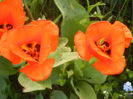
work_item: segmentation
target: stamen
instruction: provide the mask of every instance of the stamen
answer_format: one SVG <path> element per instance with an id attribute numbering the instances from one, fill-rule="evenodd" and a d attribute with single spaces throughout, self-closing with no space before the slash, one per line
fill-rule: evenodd
<path id="1" fill-rule="evenodd" d="M 0 27 L 1 28 L 5 30 L 11 30 L 13 27 L 13 25 L 4 23 L 5 24 L 1 24 Z"/>
<path id="2" fill-rule="evenodd" d="M 2 24 L 1 26 L 0 24 L 0 28 L 3 28 L 4 26 L 4 24 Z"/>
<path id="3" fill-rule="evenodd" d="M 106 41 L 104 40 L 103 42 L 103 38 L 102 40 L 96 41 L 95 43 L 98 48 L 102 51 L 109 55 L 111 54 L 111 51 L 109 43 Z"/>
<path id="4" fill-rule="evenodd" d="M 22 50 L 23 51 L 27 54 L 34 58 L 37 62 L 39 59 L 40 45 L 41 44 L 39 44 L 35 41 L 33 42 L 31 42 L 27 44 L 24 44 L 21 46 Z"/>
<path id="5" fill-rule="evenodd" d="M 10 30 L 14 27 L 10 24 L 6 24 L 7 31 L 8 30 Z"/>

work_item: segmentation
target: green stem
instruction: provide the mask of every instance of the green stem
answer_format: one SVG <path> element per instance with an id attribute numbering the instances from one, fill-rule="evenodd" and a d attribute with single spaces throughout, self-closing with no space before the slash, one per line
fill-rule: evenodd
<path id="1" fill-rule="evenodd" d="M 89 11 L 89 5 L 90 7 L 89 0 L 87 0 L 87 7 L 88 11 L 87 12 Z M 88 14 L 89 16 L 89 13 Z"/>
<path id="2" fill-rule="evenodd" d="M 122 11 L 127 1 L 128 0 L 125 0 L 125 1 L 121 9 L 118 14 L 117 19 L 119 18 Z"/>
<path id="3" fill-rule="evenodd" d="M 25 0 L 23 0 L 25 7 L 29 16 L 33 21 L 34 19 L 32 15 L 28 6 Z"/>
<path id="4" fill-rule="evenodd" d="M 122 14 L 122 17 L 124 17 L 126 11 L 128 6 L 129 0 L 127 0 L 124 10 Z"/>

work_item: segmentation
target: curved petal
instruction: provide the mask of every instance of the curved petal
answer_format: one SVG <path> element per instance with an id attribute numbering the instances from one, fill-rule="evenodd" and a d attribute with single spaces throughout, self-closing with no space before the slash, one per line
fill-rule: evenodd
<path id="1" fill-rule="evenodd" d="M 20 68 L 20 72 L 21 72 L 25 73 L 28 77 L 34 81 L 42 81 L 48 78 L 50 75 L 51 74 L 54 63 L 55 62 L 54 59 L 48 59 L 41 64 L 36 64 L 38 63 L 34 64 L 30 65 L 30 64 L 21 69 Z"/>
<path id="2" fill-rule="evenodd" d="M 3 45 L 2 45 L 0 49 L 1 49 L 0 52 L 1 55 L 6 58 L 10 61 L 11 61 L 13 65 L 20 64 L 21 62 L 21 58 L 14 54 L 8 49 L 10 48 L 7 48 L 8 45 Z M 7 46 L 5 47 L 3 46 Z"/>
<path id="3" fill-rule="evenodd" d="M 50 44 L 52 52 L 54 52 L 56 49 L 58 45 L 59 35 L 59 30 L 58 26 L 51 21 L 49 20 L 37 20 L 39 21 L 34 21 L 30 23 L 33 24 L 40 26 L 43 30 L 42 35 L 44 34 L 44 36 L 46 32 L 48 35 L 49 40 L 50 38 Z"/>
<path id="4" fill-rule="evenodd" d="M 5 22 L 9 24 L 12 24 L 14 26 L 23 25 L 25 21 L 25 15 L 23 7 L 23 4 L 21 0 L 2 0 L 4 1 L 0 2 L 0 8 L 1 10 L 0 17 L 1 15 L 0 20 L 0 24 L 4 23 Z"/>
<path id="5" fill-rule="evenodd" d="M 116 60 L 123 56 L 125 48 L 125 40 L 124 33 L 121 28 L 120 28 L 117 26 L 112 26 L 112 28 L 110 32 L 112 33 L 110 33 L 111 45 L 111 56 L 113 60 Z"/>
<path id="6" fill-rule="evenodd" d="M 128 48 L 131 42 L 132 38 L 132 34 L 130 30 L 129 30 L 127 26 L 122 23 L 118 21 L 114 21 L 116 22 L 112 25 L 115 27 L 115 26 L 119 26 L 121 30 L 122 29 L 124 31 L 125 37 L 125 48 Z"/>
<path id="7" fill-rule="evenodd" d="M 87 39 L 90 39 L 96 41 L 102 38 L 106 38 L 108 36 L 111 26 L 111 24 L 107 21 L 102 21 L 98 22 L 91 24 L 88 28 L 86 32 Z"/>
<path id="8" fill-rule="evenodd" d="M 120 58 L 119 60 L 115 61 L 103 61 L 105 62 L 101 61 L 95 62 L 93 65 L 97 70 L 105 75 L 112 75 L 119 74 L 124 70 L 126 63 L 125 62 L 125 58 Z"/>
<path id="9" fill-rule="evenodd" d="M 20 64 L 21 62 L 21 58 L 14 54 L 13 54 L 9 48 L 9 43 L 5 40 L 7 40 L 7 35 L 8 37 L 7 33 L 3 33 L 5 34 L 3 35 L 1 40 L 0 41 L 0 54 L 4 57 L 6 58 L 12 62 L 12 64 L 17 65 L 15 64 Z"/>
<path id="10" fill-rule="evenodd" d="M 105 21 L 100 21 L 102 22 L 97 22 L 93 24 L 91 24 L 88 28 L 86 32 L 87 46 L 87 50 L 90 50 L 92 54 L 96 57 L 101 60 L 107 60 L 111 58 L 107 55 L 107 54 L 103 52 L 97 47 L 95 43 L 96 43 L 96 41 L 100 40 L 102 38 L 107 38 L 110 32 L 111 26 L 111 24 L 109 22 Z"/>
<path id="11" fill-rule="evenodd" d="M 35 59 L 34 59 L 30 56 L 24 53 L 20 47 L 23 43 L 26 43 L 31 41 L 35 41 L 40 42 L 41 30 L 38 26 L 34 25 L 28 25 L 26 26 L 20 27 L 7 32 L 8 34 L 8 41 L 10 49 L 13 53 L 17 55 L 23 59 L 27 60 L 28 61 L 35 61 Z"/>
<path id="12" fill-rule="evenodd" d="M 92 55 L 90 54 L 89 50 L 87 50 L 86 42 L 86 38 L 84 33 L 80 31 L 79 31 L 75 34 L 74 39 L 74 43 L 78 53 L 79 53 L 80 57 L 87 59 L 88 62 L 90 60 Z"/>
<path id="13" fill-rule="evenodd" d="M 41 35 L 42 33 L 41 40 L 42 38 L 41 45 L 42 45 L 40 51 L 40 57 L 39 61 L 41 62 L 45 61 L 48 57 L 50 53 L 55 51 L 58 45 L 59 35 L 59 30 L 56 24 L 55 25 L 52 21 L 48 20 L 39 20 L 37 21 L 31 22 L 31 24 L 38 25 L 42 28 L 42 30 Z"/>

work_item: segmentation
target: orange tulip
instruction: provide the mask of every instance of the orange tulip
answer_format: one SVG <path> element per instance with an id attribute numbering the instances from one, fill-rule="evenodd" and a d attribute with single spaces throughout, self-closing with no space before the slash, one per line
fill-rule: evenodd
<path id="1" fill-rule="evenodd" d="M 25 14 L 23 8 L 23 4 L 21 0 L 2 0 L 4 1 L 0 2 L 0 39 L 4 32 L 5 32 L 17 26 L 23 25 L 25 21 Z"/>
<path id="2" fill-rule="evenodd" d="M 94 56 L 98 59 L 93 65 L 97 70 L 106 75 L 110 75 L 119 74 L 124 70 L 126 64 L 125 63 L 125 59 L 123 56 L 125 48 L 126 48 L 129 46 L 132 39 L 132 35 L 129 29 L 123 24 L 117 21 L 113 24 L 108 23 L 110 22 L 104 21 L 100 21 L 102 22 L 97 22 L 90 25 L 87 30 L 85 34 L 80 31 L 75 35 L 74 40 L 75 46 L 80 56 L 88 61 L 90 60 L 92 56 Z"/>
<path id="3" fill-rule="evenodd" d="M 59 33 L 58 27 L 51 21 L 45 20 L 41 20 L 39 21 L 31 22 L 31 24 L 16 28 L 9 31 L 2 36 L 0 46 L 0 52 L 2 55 L 3 56 L 8 59 L 14 64 L 20 63 L 23 60 L 25 60 L 29 63 L 23 68 L 19 71 L 25 73 L 28 77 L 35 81 L 41 81 L 46 79 L 50 76 L 55 60 L 53 59 L 48 59 L 48 57 L 50 53 L 55 51 L 58 45 Z"/>

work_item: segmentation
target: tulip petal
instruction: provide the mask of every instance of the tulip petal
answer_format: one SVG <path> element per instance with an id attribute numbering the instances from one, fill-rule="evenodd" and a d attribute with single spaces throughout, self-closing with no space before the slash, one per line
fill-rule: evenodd
<path id="1" fill-rule="evenodd" d="M 111 46 L 111 56 L 113 60 L 116 60 L 123 56 L 125 48 L 125 40 L 124 33 L 120 28 L 116 26 L 112 26 L 112 30 L 110 31 L 111 33 L 110 32 Z"/>
<path id="2" fill-rule="evenodd" d="M 29 61 L 35 61 L 35 59 L 34 59 L 30 56 L 23 52 L 20 46 L 24 43 L 27 43 L 31 41 L 36 41 L 40 42 L 39 36 L 40 38 L 41 34 L 40 33 L 41 29 L 35 25 L 29 25 L 21 27 L 20 27 L 16 29 L 14 29 L 10 31 L 6 32 L 8 33 L 8 41 L 10 49 L 13 53 L 17 55 L 23 59 Z"/>
<path id="3" fill-rule="evenodd" d="M 0 17 L 1 15 L 0 20 L 0 24 L 1 24 L 5 22 L 9 24 L 12 24 L 14 26 L 19 26 L 24 24 L 25 20 L 25 15 L 23 7 L 23 4 L 21 0 L 2 0 L 4 1 L 0 2 L 0 10 L 1 8 Z"/>
<path id="4" fill-rule="evenodd" d="M 127 28 L 127 26 L 122 23 L 118 21 L 114 21 L 116 22 L 112 25 L 115 27 L 115 26 L 119 26 L 121 30 L 122 29 L 124 31 L 125 37 L 125 48 L 128 48 L 130 44 L 132 39 L 132 35 L 131 31 Z"/>
<path id="5" fill-rule="evenodd" d="M 74 37 L 74 41 L 75 45 L 76 48 L 78 53 L 79 53 L 80 57 L 87 59 L 87 61 L 89 61 L 92 55 L 90 53 L 88 49 L 87 51 L 86 41 L 85 34 L 83 32 L 79 31 L 78 31 Z"/>
<path id="6" fill-rule="evenodd" d="M 39 20 L 37 21 L 31 22 L 31 24 L 38 25 L 42 28 L 42 33 L 41 31 L 42 35 L 42 39 L 41 44 L 42 45 L 44 46 L 41 46 L 40 55 L 40 60 L 38 61 L 42 62 L 45 61 L 48 57 L 50 53 L 55 51 L 58 45 L 59 35 L 59 30 L 57 26 L 52 21 L 48 20 Z"/>
<path id="7" fill-rule="evenodd" d="M 34 81 L 42 81 L 48 78 L 50 75 L 51 74 L 54 63 L 55 62 L 54 59 L 48 59 L 41 64 L 36 63 L 31 65 L 30 64 L 25 66 L 24 68 L 20 69 L 20 73 L 21 72 L 25 73 L 28 77 Z"/>
<path id="8" fill-rule="evenodd" d="M 86 32 L 87 43 L 87 47 L 88 49 L 86 50 L 90 50 L 92 54 L 96 57 L 101 60 L 107 60 L 111 58 L 107 55 L 107 54 L 103 52 L 97 47 L 95 43 L 97 43 L 95 42 L 102 38 L 107 38 L 110 32 L 111 26 L 111 24 L 109 22 L 105 21 L 100 21 L 102 22 L 97 22 L 93 24 L 91 24 L 88 28 Z"/>
<path id="9" fill-rule="evenodd" d="M 112 75 L 119 74 L 124 70 L 126 63 L 125 62 L 125 58 L 120 58 L 119 60 L 113 61 L 99 61 L 94 63 L 93 66 L 99 71 L 105 75 Z"/>

